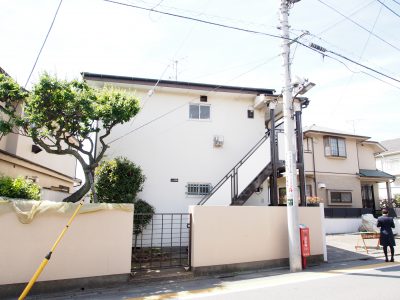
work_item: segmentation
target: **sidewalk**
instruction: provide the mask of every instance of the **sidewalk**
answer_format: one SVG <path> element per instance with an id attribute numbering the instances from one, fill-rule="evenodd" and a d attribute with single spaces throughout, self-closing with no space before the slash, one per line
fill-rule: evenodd
<path id="1" fill-rule="evenodd" d="M 378 241 L 377 239 L 365 240 L 366 244 L 368 248 L 368 255 L 365 250 L 360 248 L 356 250 L 355 247 L 357 244 L 363 246 L 359 232 L 353 234 L 343 234 L 327 235 L 326 238 L 328 257 L 328 263 L 333 263 L 346 261 L 359 260 L 364 260 L 376 258 L 383 258 L 385 257 L 381 246 L 379 249 L 376 248 Z M 395 254 L 395 260 L 400 260 L 399 256 L 400 254 L 400 239 L 398 236 L 396 239 Z"/>

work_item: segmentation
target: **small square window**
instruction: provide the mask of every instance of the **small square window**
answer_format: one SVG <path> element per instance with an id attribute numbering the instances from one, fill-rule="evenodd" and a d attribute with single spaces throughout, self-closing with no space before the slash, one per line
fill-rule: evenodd
<path id="1" fill-rule="evenodd" d="M 210 118 L 210 105 L 208 104 L 190 104 L 189 107 L 189 119 L 200 120 L 209 120 Z"/>

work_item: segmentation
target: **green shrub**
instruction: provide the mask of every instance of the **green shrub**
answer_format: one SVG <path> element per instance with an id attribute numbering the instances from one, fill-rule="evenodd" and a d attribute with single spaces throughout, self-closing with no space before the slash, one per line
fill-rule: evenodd
<path id="1" fill-rule="evenodd" d="M 155 212 L 154 207 L 145 201 L 140 199 L 139 199 L 134 202 L 134 210 L 135 214 L 134 221 L 134 231 L 135 235 L 141 234 L 143 230 L 151 221 L 152 217 Z"/>
<path id="2" fill-rule="evenodd" d="M 0 176 L 0 196 L 12 198 L 25 199 L 40 200 L 40 187 L 36 184 L 32 182 L 21 177 L 18 177 L 14 179 L 8 176 Z"/>
<path id="3" fill-rule="evenodd" d="M 396 207 L 400 207 L 400 194 L 395 194 L 394 197 L 394 202 Z"/>
<path id="4" fill-rule="evenodd" d="M 134 203 L 137 195 L 143 189 L 143 185 L 145 178 L 140 167 L 137 166 L 126 158 L 119 157 L 110 161 L 102 162 L 96 170 L 96 180 L 95 187 L 97 194 L 98 202 L 115 203 Z"/>

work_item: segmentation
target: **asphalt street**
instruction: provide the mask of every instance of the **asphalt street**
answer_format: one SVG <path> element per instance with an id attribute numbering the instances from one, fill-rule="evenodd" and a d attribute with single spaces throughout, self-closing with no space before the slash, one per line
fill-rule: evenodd
<path id="1" fill-rule="evenodd" d="M 278 299 L 282 300 L 291 299 L 305 299 L 309 300 L 316 299 L 364 299 L 362 300 L 385 298 L 385 300 L 400 299 L 400 266 L 398 262 L 386 263 L 381 260 L 369 260 L 367 261 L 355 261 L 332 264 L 326 264 L 310 268 L 305 271 L 297 273 L 291 273 L 286 269 L 270 270 L 262 272 L 242 273 L 225 277 L 221 276 L 202 278 L 184 281 L 167 281 L 148 284 L 129 285 L 112 289 L 102 289 L 77 295 L 49 295 L 39 299 L 126 299 L 135 300 L 144 299 L 148 300 L 163 299 L 227 299 L 231 300 L 240 299 Z"/>

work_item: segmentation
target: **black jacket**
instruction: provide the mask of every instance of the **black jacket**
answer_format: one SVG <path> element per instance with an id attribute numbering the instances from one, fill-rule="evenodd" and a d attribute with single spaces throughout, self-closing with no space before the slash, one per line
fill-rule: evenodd
<path id="1" fill-rule="evenodd" d="M 394 236 L 391 228 L 395 228 L 395 225 L 392 217 L 385 216 L 381 216 L 380 218 L 379 216 L 377 223 L 377 227 L 380 227 L 380 245 L 385 246 L 396 246 Z"/>

